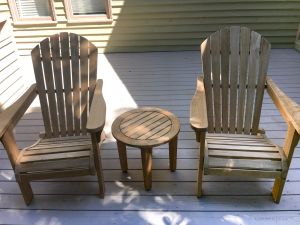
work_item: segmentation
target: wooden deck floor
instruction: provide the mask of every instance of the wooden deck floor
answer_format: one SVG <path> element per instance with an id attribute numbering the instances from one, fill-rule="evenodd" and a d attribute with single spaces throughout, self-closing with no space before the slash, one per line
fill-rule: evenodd
<path id="1" fill-rule="evenodd" d="M 31 205 L 27 207 L 24 203 L 5 152 L 0 145 L 0 224 L 26 224 L 49 225 L 74 224 L 197 224 L 205 225 L 218 224 L 226 225 L 273 224 L 300 224 L 300 152 L 297 148 L 291 167 L 282 199 L 279 205 L 273 203 L 270 195 L 273 181 L 267 179 L 233 178 L 206 176 L 204 184 L 204 198 L 198 199 L 194 196 L 198 150 L 194 134 L 189 125 L 189 103 L 194 91 L 196 78 L 201 71 L 199 52 L 162 52 L 160 53 L 143 53 L 99 55 L 99 77 L 104 78 L 104 92 L 108 107 L 106 131 L 108 138 L 102 147 L 102 152 L 106 189 L 106 197 L 102 201 L 96 196 L 97 188 L 95 177 L 83 177 L 50 181 L 33 182 L 35 197 Z M 116 145 L 110 134 L 110 126 L 113 119 L 123 111 L 139 106 L 156 106 L 170 110 L 179 117 L 181 124 L 178 147 L 178 170 L 173 173 L 168 170 L 168 153 L 166 145 L 154 149 L 153 189 L 149 192 L 144 191 L 141 168 L 140 151 L 132 148 L 128 150 L 129 164 L 129 174 L 121 174 Z M 300 54 L 291 49 L 274 49 L 272 53 L 269 69 L 269 74 L 285 92 L 300 104 Z M 16 127 L 16 136 L 20 147 L 24 147 L 34 142 L 43 128 L 37 100 Z M 267 135 L 277 143 L 282 144 L 286 129 L 286 125 L 268 96 L 265 96 L 260 126 L 267 131 Z M 24 57 L 28 82 L 32 82 L 33 76 L 30 72 L 30 59 Z"/>

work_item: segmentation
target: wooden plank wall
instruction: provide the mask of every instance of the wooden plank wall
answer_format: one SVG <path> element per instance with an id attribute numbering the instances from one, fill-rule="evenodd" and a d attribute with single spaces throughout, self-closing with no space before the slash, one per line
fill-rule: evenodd
<path id="1" fill-rule="evenodd" d="M 63 0 L 54 0 L 55 9 L 58 21 L 57 25 L 47 26 L 15 26 L 14 29 L 17 43 L 22 54 L 28 54 L 30 50 L 42 39 L 56 32 L 63 31 L 71 31 L 85 36 L 99 48 L 99 52 L 130 52 L 153 51 L 197 50 L 202 39 L 209 34 L 223 26 L 238 25 L 244 25 L 256 30 L 266 36 L 271 42 L 274 47 L 293 47 L 295 39 L 297 26 L 300 20 L 300 0 L 294 0 L 184 0 L 112 0 L 113 23 L 104 25 L 96 24 L 81 24 L 73 25 L 67 24 L 66 16 L 64 9 Z M 7 0 L 0 0 L 0 16 L 10 16 Z"/>

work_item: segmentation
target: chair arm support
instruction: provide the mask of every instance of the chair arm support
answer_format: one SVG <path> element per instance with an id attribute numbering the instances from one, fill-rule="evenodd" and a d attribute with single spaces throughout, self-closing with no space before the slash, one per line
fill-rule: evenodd
<path id="1" fill-rule="evenodd" d="M 291 123 L 299 135 L 300 133 L 300 106 L 294 101 L 287 96 L 274 82 L 271 78 L 267 77 L 267 91 L 276 106 L 279 110 L 283 117 L 287 123 Z"/>
<path id="2" fill-rule="evenodd" d="M 208 126 L 207 116 L 206 99 L 204 85 L 203 81 L 203 77 L 199 77 L 197 80 L 197 88 L 195 93 L 193 97 L 192 98 L 190 106 L 190 123 L 192 128 L 197 131 L 206 131 Z"/>
<path id="3" fill-rule="evenodd" d="M 36 84 L 32 84 L 28 90 L 14 103 L 9 107 L 2 112 L 0 114 L 0 139 L 9 127 L 13 128 L 21 118 L 24 114 L 35 98 L 37 94 Z"/>
<path id="4" fill-rule="evenodd" d="M 103 81 L 100 79 L 97 81 L 94 93 L 92 100 L 89 117 L 87 123 L 86 127 L 88 132 L 90 133 L 101 132 L 103 129 L 105 124 L 106 114 L 106 106 L 105 101 L 103 97 L 102 92 Z"/>

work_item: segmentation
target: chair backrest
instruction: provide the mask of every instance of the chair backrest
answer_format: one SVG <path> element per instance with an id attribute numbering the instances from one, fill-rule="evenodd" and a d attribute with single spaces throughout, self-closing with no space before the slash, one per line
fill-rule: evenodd
<path id="1" fill-rule="evenodd" d="M 84 134 L 86 133 L 86 126 L 91 98 L 93 94 L 95 87 L 97 75 L 97 57 L 98 51 L 96 47 L 85 38 L 72 33 L 62 32 L 45 39 L 34 48 L 31 53 L 41 107 L 45 128 L 45 134 L 47 138 L 62 136 L 70 136 Z"/>
<path id="2" fill-rule="evenodd" d="M 208 116 L 208 132 L 225 133 L 233 133 L 256 134 L 258 130 L 260 116 L 265 85 L 266 76 L 270 51 L 270 45 L 268 41 L 259 34 L 245 27 L 234 26 L 229 28 L 224 28 L 210 35 L 201 45 L 201 51 L 206 97 Z"/>
<path id="3" fill-rule="evenodd" d="M 10 24 L 10 21 L 5 19 L 6 20 L 0 21 L 0 112 L 4 110 L 16 101 L 24 92 L 27 88 L 26 83 L 23 78 L 22 73 L 20 69 L 19 57 L 16 45 L 13 34 L 12 28 Z"/>

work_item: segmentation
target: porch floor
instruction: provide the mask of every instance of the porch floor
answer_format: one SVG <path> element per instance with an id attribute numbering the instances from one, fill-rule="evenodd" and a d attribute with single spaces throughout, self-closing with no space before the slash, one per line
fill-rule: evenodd
<path id="1" fill-rule="evenodd" d="M 300 224 L 300 152 L 298 146 L 292 162 L 282 199 L 280 204 L 273 203 L 271 196 L 273 180 L 233 177 L 204 176 L 204 196 L 200 199 L 195 198 L 196 174 L 198 162 L 198 144 L 195 140 L 195 136 L 189 124 L 189 104 L 195 89 L 195 81 L 201 70 L 201 66 L 199 52 L 182 52 L 127 53 L 99 55 L 98 62 L 99 78 L 104 79 L 104 94 L 107 104 L 106 140 L 101 151 L 106 189 L 105 199 L 101 200 L 97 196 L 96 177 L 83 177 L 33 182 L 34 199 L 30 206 L 26 206 L 14 177 L 7 155 L 1 144 L 0 147 L 0 224 L 36 224 L 40 225 L 83 224 L 206 224 L 238 225 L 263 224 Z M 121 172 L 116 144 L 110 133 L 110 126 L 115 117 L 129 108 L 152 106 L 164 108 L 177 115 L 181 123 L 178 146 L 177 172 L 168 171 L 168 153 L 167 144 L 153 149 L 153 179 L 152 190 L 148 192 L 144 190 L 139 149 L 128 148 L 129 171 L 126 175 Z M 300 54 L 292 49 L 273 49 L 268 73 L 278 85 L 291 97 L 300 104 Z M 37 99 L 15 129 L 17 140 L 20 148 L 30 145 L 38 138 L 39 132 L 43 132 L 43 123 Z M 265 129 L 268 137 L 282 146 L 287 126 L 266 93 L 261 118 L 261 127 Z M 33 82 L 33 78 L 30 57 L 23 57 L 27 82 Z"/>

